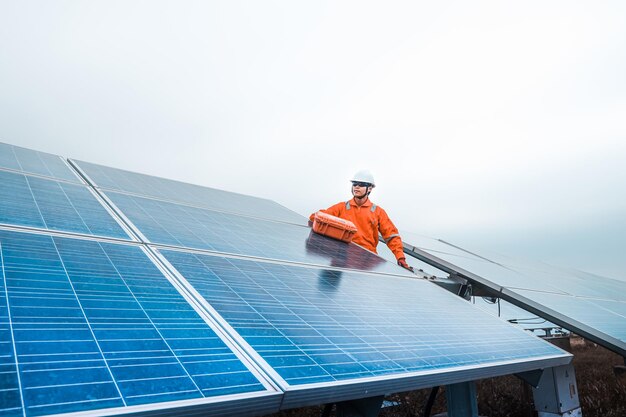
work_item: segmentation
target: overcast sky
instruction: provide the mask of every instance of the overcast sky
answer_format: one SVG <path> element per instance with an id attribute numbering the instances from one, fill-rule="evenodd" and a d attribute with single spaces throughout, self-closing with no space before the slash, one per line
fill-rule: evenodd
<path id="1" fill-rule="evenodd" d="M 622 1 L 588 2 L 564 1 L 327 2 L 269 1 L 0 1 L 0 141 L 116 167 L 272 199 L 304 215 L 350 197 L 349 178 L 357 169 L 369 168 L 379 184 L 371 196 L 403 230 L 626 279 L 626 3 Z"/>

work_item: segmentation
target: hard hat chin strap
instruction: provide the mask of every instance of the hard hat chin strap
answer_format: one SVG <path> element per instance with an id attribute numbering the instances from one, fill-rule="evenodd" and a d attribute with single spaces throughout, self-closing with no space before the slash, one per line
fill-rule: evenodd
<path id="1" fill-rule="evenodd" d="M 351 194 L 356 198 L 365 199 L 364 203 L 368 199 L 371 192 L 371 186 L 367 187 L 367 190 L 363 197 L 356 197 L 353 186 L 352 188 L 351 186 Z"/>

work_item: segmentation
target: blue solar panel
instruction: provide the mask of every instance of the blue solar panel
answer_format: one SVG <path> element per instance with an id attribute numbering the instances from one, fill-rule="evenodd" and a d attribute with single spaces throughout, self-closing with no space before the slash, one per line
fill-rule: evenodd
<path id="1" fill-rule="evenodd" d="M 2 269 L 0 289 L 0 413 L 4 416 L 33 416 L 151 404 L 152 410 L 192 404 L 175 401 L 195 399 L 202 403 L 213 397 L 270 392 L 176 290 L 139 247 L 0 230 L 0 258 Z"/>
<path id="2" fill-rule="evenodd" d="M 403 236 L 403 242 L 432 253 L 440 253 L 453 255 L 474 260 L 486 260 L 479 256 L 455 247 L 440 240 L 428 237 L 411 232 L 401 231 L 401 235 Z"/>
<path id="3" fill-rule="evenodd" d="M 91 180 L 97 187 L 125 192 L 207 208 L 222 211 L 299 224 L 306 225 L 308 220 L 304 217 L 271 200 L 244 195 L 147 175 L 108 167 L 81 161 L 73 161 Z"/>
<path id="4" fill-rule="evenodd" d="M 542 357 L 563 358 L 568 355 L 551 345 L 474 308 L 471 304 L 424 280 L 412 278 L 347 271 L 343 272 L 161 249 L 161 253 L 167 260 L 231 327 L 239 334 L 290 387 L 315 383 L 340 383 L 357 379 L 396 376 L 401 377 L 411 373 L 434 373 L 475 366 L 486 374 L 494 372 L 488 368 L 495 363 L 536 360 Z"/>
<path id="5" fill-rule="evenodd" d="M 527 330 L 548 329 L 558 328 L 559 326 L 503 300 L 492 301 L 492 300 L 478 296 L 472 298 L 473 304 L 480 309 L 517 325 Z M 448 274 L 408 254 L 407 259 L 408 263 L 413 267 L 421 269 L 427 274 L 442 278 L 446 278 Z M 391 251 L 384 245 L 379 245 L 379 254 L 389 261 L 395 261 L 395 257 Z M 429 243 L 427 238 L 422 238 L 419 243 L 428 247 L 437 247 L 441 250 L 446 243 L 435 241 L 436 243 Z M 463 256 L 463 261 L 477 262 L 484 265 L 487 261 L 472 255 Z M 514 273 L 497 265 L 491 265 L 504 275 Z M 409 233 L 405 236 L 414 244 L 413 238 L 414 234 Z M 433 253 L 437 252 L 431 249 Z"/>
<path id="6" fill-rule="evenodd" d="M 478 282 L 486 288 L 490 288 L 510 301 L 530 310 L 561 326 L 580 334 L 621 354 L 626 354 L 626 282 L 577 271 L 554 267 L 543 263 L 518 260 L 511 257 L 491 252 L 470 250 L 438 240 L 436 245 L 422 237 L 417 244 L 411 241 L 413 237 L 409 235 L 407 245 L 416 247 L 424 252 L 422 256 L 430 259 L 432 264 L 441 266 L 447 262 L 447 268 Z"/>
<path id="7" fill-rule="evenodd" d="M 59 156 L 11 145 L 0 142 L 0 168 L 15 170 L 27 173 L 35 174 L 73 182 L 82 183 L 79 178 Z"/>
<path id="8" fill-rule="evenodd" d="M 0 148 L 0 223 L 7 225 L 0 229 L 0 414 L 30 416 L 83 411 L 105 414 L 146 413 L 265 414 L 283 408 L 349 399 L 561 365 L 570 362 L 570 355 L 472 307 L 466 302 L 363 249 L 311 233 L 305 218 L 271 201 L 72 160 L 98 192 L 102 192 L 145 241 L 141 244 L 113 243 L 108 238 L 129 238 L 120 226 L 94 195 L 91 187 L 29 175 L 58 176 L 52 156 L 6 145 Z M 83 234 L 83 240 L 49 236 L 45 229 Z M 43 229 L 36 234 L 9 230 L 17 225 Z M 160 270 L 150 258 L 156 255 L 166 267 Z"/>
<path id="9" fill-rule="evenodd" d="M 512 257 L 485 251 L 479 252 L 485 255 L 482 259 L 471 255 L 465 257 L 439 252 L 439 256 L 462 268 L 491 280 L 501 286 L 512 289 L 522 289 L 582 297 L 594 298 L 626 302 L 626 282 L 570 269 L 556 267 L 543 263 L 516 259 Z"/>
<path id="10" fill-rule="evenodd" d="M 567 317 L 594 328 L 604 333 L 622 341 L 626 341 L 626 302 L 588 298 L 542 292 L 522 290 L 517 289 L 515 293 L 534 301 L 548 308 L 566 315 Z"/>
<path id="11" fill-rule="evenodd" d="M 10 225 L 35 227 L 49 230 L 64 231 L 84 234 L 128 239 L 128 236 L 111 215 L 89 190 L 86 186 L 51 180 L 5 171 L 0 171 L 0 182 L 2 186 L 0 190 L 0 223 Z"/>
<path id="12" fill-rule="evenodd" d="M 124 194 L 110 192 L 106 194 L 114 203 L 148 240 L 154 243 L 215 251 L 295 262 L 409 275 L 405 270 L 353 244 L 350 245 L 312 233 L 308 227 L 241 216 Z"/>

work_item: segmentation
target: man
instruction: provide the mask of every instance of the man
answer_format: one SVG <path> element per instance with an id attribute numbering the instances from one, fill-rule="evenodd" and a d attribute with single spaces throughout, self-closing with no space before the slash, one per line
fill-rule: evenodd
<path id="1" fill-rule="evenodd" d="M 375 186 L 374 178 L 368 170 L 363 170 L 356 173 L 351 181 L 352 185 L 351 192 L 353 197 L 350 201 L 337 203 L 322 212 L 351 221 L 357 228 L 357 232 L 354 236 L 352 241 L 377 254 L 376 248 L 379 241 L 379 232 L 382 236 L 388 247 L 394 254 L 399 265 L 411 271 L 414 269 L 407 264 L 403 249 L 402 241 L 397 229 L 384 210 L 371 202 L 369 195 Z M 314 220 L 314 214 L 311 214 L 310 221 Z"/>

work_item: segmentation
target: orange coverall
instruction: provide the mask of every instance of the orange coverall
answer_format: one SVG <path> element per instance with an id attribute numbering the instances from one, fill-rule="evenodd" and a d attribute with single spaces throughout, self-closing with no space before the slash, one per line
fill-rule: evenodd
<path id="1" fill-rule="evenodd" d="M 379 231 L 390 250 L 394 253 L 397 260 L 405 258 L 401 239 L 398 230 L 383 209 L 373 204 L 369 199 L 362 205 L 358 206 L 353 198 L 347 202 L 341 202 L 321 211 L 331 215 L 351 221 L 356 226 L 357 231 L 352 240 L 355 243 L 377 254 L 376 248 L 379 241 Z M 315 212 L 310 217 L 311 222 L 314 220 Z"/>

